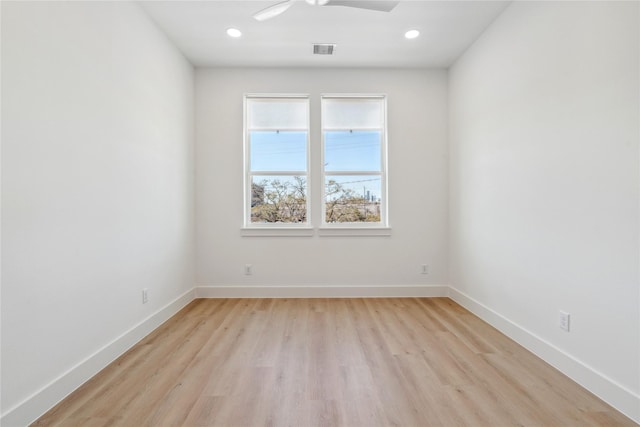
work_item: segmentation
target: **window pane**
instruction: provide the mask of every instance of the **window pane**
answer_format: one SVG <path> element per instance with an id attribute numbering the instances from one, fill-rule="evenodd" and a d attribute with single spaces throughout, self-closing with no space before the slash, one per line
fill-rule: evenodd
<path id="1" fill-rule="evenodd" d="M 253 131 L 249 133 L 250 143 L 250 171 L 307 171 L 307 132 L 287 132 L 265 131 Z"/>
<path id="2" fill-rule="evenodd" d="M 255 98 L 247 100 L 247 125 L 249 129 L 271 129 L 275 130 L 282 129 L 294 130 L 299 129 L 307 129 L 308 123 L 308 101 L 306 98 L 302 99 L 266 99 Z"/>
<path id="3" fill-rule="evenodd" d="M 381 131 L 328 131 L 324 133 L 324 155 L 325 171 L 381 171 Z"/>
<path id="4" fill-rule="evenodd" d="M 326 129 L 356 129 L 369 128 L 380 129 L 384 122 L 383 111 L 383 103 L 382 99 L 372 98 L 341 99 L 323 98 L 323 127 Z"/>
<path id="5" fill-rule="evenodd" d="M 381 176 L 349 176 L 325 176 L 325 222 L 330 223 L 359 222 L 381 222 Z"/>
<path id="6" fill-rule="evenodd" d="M 251 223 L 306 223 L 307 209 L 306 201 L 307 189 L 306 176 L 253 176 L 251 184 Z"/>

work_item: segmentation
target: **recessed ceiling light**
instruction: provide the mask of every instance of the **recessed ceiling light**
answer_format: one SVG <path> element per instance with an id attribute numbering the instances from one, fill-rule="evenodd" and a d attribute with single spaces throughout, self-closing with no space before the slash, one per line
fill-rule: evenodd
<path id="1" fill-rule="evenodd" d="M 415 30 L 410 30 L 405 33 L 405 38 L 409 39 L 413 39 L 418 37 L 420 33 L 419 31 L 414 29 Z"/>
<path id="2" fill-rule="evenodd" d="M 234 38 L 237 38 L 242 36 L 242 32 L 239 30 L 235 28 L 228 28 L 226 31 L 227 35 Z"/>

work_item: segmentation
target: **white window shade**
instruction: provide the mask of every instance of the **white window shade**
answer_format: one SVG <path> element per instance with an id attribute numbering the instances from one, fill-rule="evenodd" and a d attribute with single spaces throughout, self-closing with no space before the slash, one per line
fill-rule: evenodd
<path id="1" fill-rule="evenodd" d="M 323 127 L 325 130 L 332 129 L 340 129 L 344 130 L 355 129 L 380 129 L 384 119 L 384 106 L 382 98 L 375 98 L 365 99 L 361 98 L 355 99 L 329 98 L 323 98 Z"/>
<path id="2" fill-rule="evenodd" d="M 308 103 L 307 99 L 285 99 L 279 100 L 271 98 L 272 99 L 249 98 L 247 101 L 247 125 L 248 129 L 273 130 L 306 130 L 308 127 Z"/>

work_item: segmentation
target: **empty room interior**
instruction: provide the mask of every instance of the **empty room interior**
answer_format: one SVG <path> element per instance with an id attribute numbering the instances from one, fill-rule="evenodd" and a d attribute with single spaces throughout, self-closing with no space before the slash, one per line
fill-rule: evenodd
<path id="1" fill-rule="evenodd" d="M 411 1 L 361 0 L 149 1 L 1 1 L 1 243 L 0 424 L 4 427 L 35 425 L 58 426 L 632 426 L 640 423 L 640 1 Z"/>

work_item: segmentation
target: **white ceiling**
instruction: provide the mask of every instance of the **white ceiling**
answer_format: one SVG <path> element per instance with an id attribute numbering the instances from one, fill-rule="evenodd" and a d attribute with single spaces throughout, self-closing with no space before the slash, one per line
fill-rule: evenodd
<path id="1" fill-rule="evenodd" d="M 254 13 L 282 0 L 264 0 L 154 1 L 140 1 L 141 6 L 194 65 L 200 67 L 264 66 L 273 67 L 448 67 L 464 52 L 505 8 L 510 1 L 445 1 L 403 0 L 390 13 L 339 6 L 312 6 L 300 0 L 281 15 L 261 23 L 251 18 Z M 312 55 L 312 43 L 336 43 L 336 48 L 333 56 Z M 225 30 L 231 26 L 243 31 L 242 38 L 234 39 L 227 36 Z M 406 40 L 403 33 L 409 29 L 418 29 L 422 33 L 418 39 Z"/>

